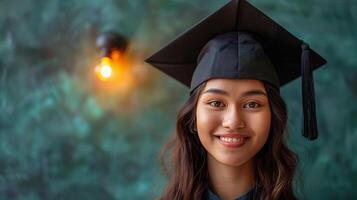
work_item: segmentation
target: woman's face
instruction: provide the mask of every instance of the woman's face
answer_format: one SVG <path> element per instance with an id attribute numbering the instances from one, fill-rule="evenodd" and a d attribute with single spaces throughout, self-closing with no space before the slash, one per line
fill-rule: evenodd
<path id="1" fill-rule="evenodd" d="M 261 149 L 267 140 L 269 134 L 271 118 L 271 113 L 268 98 L 263 83 L 256 80 L 244 79 L 240 80 L 234 79 L 210 79 L 207 82 L 198 99 L 196 113 L 196 120 L 198 136 L 202 144 L 207 151 L 210 158 L 213 158 L 220 163 L 232 166 L 239 166 L 252 159 L 257 152 Z"/>

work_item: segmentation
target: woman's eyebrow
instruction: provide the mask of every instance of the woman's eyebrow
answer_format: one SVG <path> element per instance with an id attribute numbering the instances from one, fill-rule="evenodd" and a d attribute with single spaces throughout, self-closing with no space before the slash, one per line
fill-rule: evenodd
<path id="1" fill-rule="evenodd" d="M 263 91 L 258 89 L 256 90 L 252 90 L 244 92 L 241 96 L 243 97 L 250 96 L 260 95 L 267 96 L 267 94 Z"/>
<path id="2" fill-rule="evenodd" d="M 250 96 L 261 95 L 267 96 L 267 94 L 263 91 L 259 89 L 254 89 L 256 90 L 251 90 L 243 92 L 241 96 L 242 97 Z M 220 94 L 222 95 L 229 96 L 229 93 L 227 91 L 215 88 L 212 88 L 207 90 L 202 94 L 209 93 Z"/>
<path id="3" fill-rule="evenodd" d="M 203 93 L 203 94 L 208 93 L 220 94 L 223 95 L 228 96 L 229 94 L 229 93 L 223 90 L 214 88 L 210 88 L 212 89 L 209 89 L 204 92 Z"/>

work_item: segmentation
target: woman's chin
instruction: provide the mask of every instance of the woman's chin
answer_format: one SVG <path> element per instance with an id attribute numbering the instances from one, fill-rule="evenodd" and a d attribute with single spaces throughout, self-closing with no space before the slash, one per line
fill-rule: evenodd
<path id="1" fill-rule="evenodd" d="M 221 155 L 218 155 L 213 157 L 214 159 L 217 163 L 232 167 L 237 167 L 242 166 L 248 162 L 249 160 L 249 158 L 244 157 L 237 155 L 230 155 L 232 156 L 225 154 Z"/>

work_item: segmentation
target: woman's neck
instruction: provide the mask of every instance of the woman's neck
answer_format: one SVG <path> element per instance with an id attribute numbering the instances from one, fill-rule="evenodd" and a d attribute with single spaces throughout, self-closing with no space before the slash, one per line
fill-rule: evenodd
<path id="1" fill-rule="evenodd" d="M 240 166 L 230 166 L 223 164 L 219 162 L 214 158 L 208 154 L 207 156 L 208 158 L 207 160 L 210 183 L 211 188 L 221 199 L 226 200 L 231 200 L 242 195 L 246 193 L 253 187 L 255 182 L 254 171 L 254 164 L 253 159 Z"/>

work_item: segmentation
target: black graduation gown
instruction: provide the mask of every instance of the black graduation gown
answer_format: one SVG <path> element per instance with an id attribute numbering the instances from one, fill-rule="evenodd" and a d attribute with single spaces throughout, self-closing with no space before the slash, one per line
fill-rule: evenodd
<path id="1" fill-rule="evenodd" d="M 235 200 L 253 200 L 253 197 L 256 192 L 257 192 L 257 188 L 255 187 L 254 186 L 251 190 L 241 196 L 234 199 Z M 212 191 L 208 188 L 206 192 L 206 200 L 221 200 L 221 198 L 220 198 Z"/>

